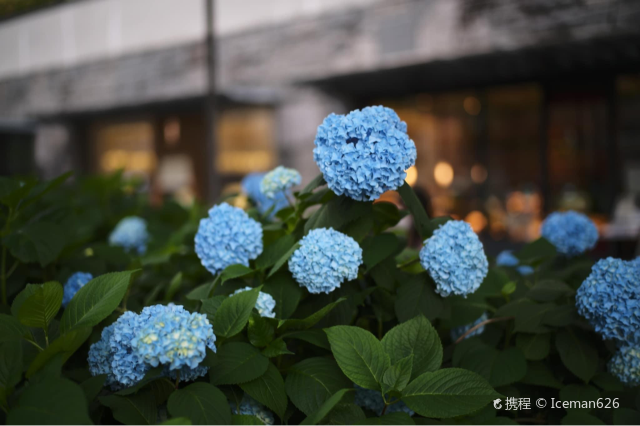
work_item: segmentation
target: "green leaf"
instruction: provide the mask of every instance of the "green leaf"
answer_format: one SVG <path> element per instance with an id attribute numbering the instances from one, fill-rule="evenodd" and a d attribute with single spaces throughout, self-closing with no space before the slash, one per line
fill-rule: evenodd
<path id="1" fill-rule="evenodd" d="M 449 418 L 471 413 L 483 407 L 494 399 L 502 397 L 482 377 L 472 372 L 463 369 L 452 368 L 424 373 L 413 381 L 404 389 L 402 399 L 413 411 L 425 417 L 442 418 Z"/>
<path id="2" fill-rule="evenodd" d="M 576 402 L 580 405 L 576 408 L 571 407 L 565 409 L 569 412 L 574 411 L 590 411 L 589 405 L 589 401 L 593 401 L 592 408 L 597 408 L 596 403 L 600 396 L 600 392 L 595 387 L 587 385 L 571 384 L 561 388 L 559 395 L 562 401 Z M 587 407 L 582 408 L 583 405 Z M 584 404 L 581 402 L 587 402 Z"/>
<path id="3" fill-rule="evenodd" d="M 570 413 L 561 420 L 561 425 L 605 425 L 605 423 L 598 418 L 585 412 L 579 411 L 575 411 Z"/>
<path id="4" fill-rule="evenodd" d="M 566 329 L 561 329 L 556 335 L 556 347 L 563 363 L 570 371 L 585 382 L 588 382 L 596 373 L 598 365 L 598 350 L 590 343 L 588 339 L 580 334 L 576 330 Z"/>
<path id="5" fill-rule="evenodd" d="M 47 182 L 42 182 L 34 186 L 33 191 L 30 191 L 29 197 L 20 204 L 20 209 L 27 207 L 54 189 L 58 187 L 64 183 L 74 172 L 69 171 Z"/>
<path id="6" fill-rule="evenodd" d="M 21 323 L 29 327 L 40 328 L 47 330 L 50 322 L 54 318 L 61 306 L 63 295 L 63 288 L 58 282 L 52 281 L 40 285 L 39 288 L 23 301 L 19 309 L 18 318 Z"/>
<path id="7" fill-rule="evenodd" d="M 309 218 L 305 224 L 304 229 L 306 235 L 310 230 L 318 228 L 332 228 L 339 231 L 347 224 L 369 214 L 372 210 L 372 203 L 368 202 L 362 202 L 356 201 L 346 196 L 337 196 L 326 203 Z"/>
<path id="8" fill-rule="evenodd" d="M 22 376 L 23 352 L 22 342 L 16 341 L 10 341 L 8 342 L 0 343 L 0 395 L 2 395 L 2 391 L 10 389 L 20 382 Z"/>
<path id="9" fill-rule="evenodd" d="M 80 385 L 85 395 L 87 402 L 90 403 L 95 399 L 102 389 L 107 378 L 107 374 L 100 374 L 102 375 L 93 376 L 83 381 Z"/>
<path id="10" fill-rule="evenodd" d="M 257 417 L 253 415 L 242 415 L 232 414 L 232 419 L 231 424 L 234 425 L 264 425 L 264 423 Z"/>
<path id="11" fill-rule="evenodd" d="M 526 376 L 527 366 L 525 358 L 521 350 L 517 348 L 511 348 L 501 351 L 486 345 L 482 345 L 472 349 L 464 355 L 460 366 L 464 368 L 479 374 L 495 387 L 503 386 L 514 383 Z"/>
<path id="12" fill-rule="evenodd" d="M 276 240 L 273 244 L 268 246 L 268 249 L 263 251 L 258 257 L 255 264 L 257 269 L 263 270 L 272 266 L 278 262 L 281 258 L 289 252 L 291 248 L 296 242 L 296 236 L 293 234 L 287 234 Z"/>
<path id="13" fill-rule="evenodd" d="M 382 382 L 384 386 L 383 389 L 385 393 L 390 390 L 402 391 L 409 382 L 412 375 L 412 368 L 414 355 L 412 354 L 390 366 L 384 373 Z"/>
<path id="14" fill-rule="evenodd" d="M 526 376 L 522 379 L 522 383 L 538 386 L 542 386 L 556 389 L 560 389 L 563 385 L 547 367 L 544 362 L 529 362 L 528 364 Z"/>
<path id="15" fill-rule="evenodd" d="M 167 408 L 171 416 L 178 417 L 185 417 L 190 419 L 194 425 L 225 425 L 231 423 L 231 413 L 229 405 L 225 396 L 219 389 L 210 384 L 202 382 L 196 382 L 172 393 L 168 400 Z"/>
<path id="16" fill-rule="evenodd" d="M 66 362 L 69 358 L 87 339 L 90 335 L 92 330 L 90 327 L 81 327 L 68 332 L 55 340 L 41 352 L 40 351 L 31 363 L 27 371 L 26 376 L 28 378 L 30 377 L 42 368 L 53 358 L 60 354 L 62 363 Z"/>
<path id="17" fill-rule="evenodd" d="M 527 292 L 526 297 L 533 300 L 543 302 L 548 302 L 553 301 L 561 297 L 573 294 L 574 290 L 562 281 L 548 280 L 543 280 L 538 282 Z"/>
<path id="18" fill-rule="evenodd" d="M 277 318 L 282 319 L 287 319 L 294 313 L 303 294 L 302 288 L 293 278 L 288 271 L 284 271 L 275 275 L 265 282 L 263 289 L 264 292 L 271 295 L 276 302 L 274 310 Z"/>
<path id="19" fill-rule="evenodd" d="M 423 241 L 432 235 L 432 226 L 424 207 L 411 187 L 405 182 L 404 182 L 402 186 L 397 190 L 407 208 L 413 217 L 415 226 L 420 236 Z"/>
<path id="20" fill-rule="evenodd" d="M 508 282 L 503 286 L 501 290 L 501 294 L 505 297 L 510 295 L 514 293 L 517 287 L 517 283 L 513 281 L 509 281 L 511 282 Z"/>
<path id="21" fill-rule="evenodd" d="M 324 330 L 328 336 L 332 351 L 338 364 L 346 376 L 361 387 L 368 389 L 379 390 L 383 375 L 390 364 L 389 356 L 385 352 L 382 343 L 369 332 L 358 327 L 350 326 L 335 326 Z"/>
<path id="22" fill-rule="evenodd" d="M 126 292 L 134 275 L 138 270 L 133 271 L 128 271 L 104 274 L 95 278 L 78 290 L 78 291 L 65 309 L 61 319 L 60 329 L 62 334 L 67 333 L 72 330 L 83 327 L 92 327 L 98 324 L 108 316 L 118 307 Z"/>
<path id="23" fill-rule="evenodd" d="M 82 388 L 68 379 L 49 377 L 25 387 L 16 405 L 9 413 L 6 420 L 7 424 L 19 425 L 38 424 L 92 424 L 87 408 L 87 402 Z"/>
<path id="24" fill-rule="evenodd" d="M 267 276 L 267 279 L 271 277 L 286 263 L 296 250 L 300 247 L 300 243 L 296 243 L 292 246 L 277 260 Z"/>
<path id="25" fill-rule="evenodd" d="M 347 392 L 352 392 L 353 388 L 349 389 L 344 389 L 340 390 L 335 393 L 329 398 L 315 411 L 306 418 L 299 424 L 303 425 L 315 425 L 321 422 L 340 401 Z"/>
<path id="26" fill-rule="evenodd" d="M 530 243 L 529 243 L 515 255 L 523 264 L 537 264 L 547 259 L 554 257 L 556 253 L 555 247 L 549 241 L 542 237 Z"/>
<path id="27" fill-rule="evenodd" d="M 215 385 L 236 384 L 248 382 L 257 378 L 264 374 L 268 368 L 269 362 L 267 358 L 262 355 L 258 349 L 249 344 L 241 342 L 229 342 L 218 349 L 218 351 L 210 360 L 207 356 L 207 361 L 210 367 L 209 374 L 211 383 Z"/>
<path id="28" fill-rule="evenodd" d="M 323 403 L 334 394 L 341 389 L 352 387 L 351 381 L 344 375 L 335 361 L 327 358 L 314 357 L 306 359 L 289 368 L 285 382 L 286 391 L 294 405 L 304 413 L 309 415 L 318 410 Z"/>
<path id="29" fill-rule="evenodd" d="M 423 315 L 430 320 L 434 320 L 439 315 L 443 308 L 442 298 L 436 294 L 433 287 L 427 280 L 425 274 L 420 274 L 413 277 L 406 283 L 402 285 L 398 288 L 398 295 L 395 302 L 395 311 L 399 321 L 404 322 L 409 320 L 419 315 Z"/>
<path id="30" fill-rule="evenodd" d="M 542 324 L 543 317 L 556 308 L 556 304 L 550 303 L 539 304 L 527 299 L 522 298 L 504 305 L 497 311 L 495 317 L 510 316 L 515 317 L 515 323 L 514 332 L 537 333 L 547 330 Z"/>
<path id="31" fill-rule="evenodd" d="M 156 380 L 164 377 L 164 366 L 159 366 L 150 369 L 146 372 L 143 378 L 138 382 L 132 386 L 120 390 L 115 393 L 118 395 L 125 396 L 137 393 L 137 392 L 150 383 Z"/>
<path id="32" fill-rule="evenodd" d="M 542 360 L 548 356 L 550 349 L 551 334 L 547 333 L 543 334 L 526 334 L 518 333 L 516 339 L 516 347 L 522 351 L 527 360 Z"/>
<path id="33" fill-rule="evenodd" d="M 614 410 L 613 415 L 613 423 L 616 425 L 636 425 L 640 424 L 640 412 L 627 408 L 619 408 Z"/>
<path id="34" fill-rule="evenodd" d="M 440 340 L 436 331 L 426 318 L 422 316 L 417 316 L 412 319 L 389 330 L 381 341 L 385 351 L 389 355 L 391 363 L 394 364 L 407 357 L 413 354 L 413 359 L 411 377 L 413 379 L 425 372 L 430 371 L 435 371 L 440 368 L 443 356 L 443 349 Z"/>
<path id="35" fill-rule="evenodd" d="M 21 229 L 15 231 L 4 238 L 2 242 L 10 251 L 12 255 L 24 263 L 39 262 L 42 267 L 46 266 L 57 258 L 65 245 L 65 235 L 61 228 L 56 224 L 45 221 L 36 221 Z"/>
<path id="36" fill-rule="evenodd" d="M 144 424 L 151 425 L 156 424 L 157 418 L 157 408 L 154 396 L 151 391 L 145 391 L 129 396 L 124 396 L 112 395 L 100 397 L 99 400 L 101 404 L 111 409 L 115 419 L 126 425 L 133 425 Z"/>
<path id="37" fill-rule="evenodd" d="M 174 276 L 170 282 L 164 297 L 165 302 L 169 302 L 173 300 L 175 295 L 180 288 L 182 283 L 182 276 L 183 278 L 182 272 L 177 272 Z"/>
<path id="38" fill-rule="evenodd" d="M 334 309 L 336 305 L 343 302 L 348 299 L 342 297 L 337 300 L 325 306 L 318 311 L 304 319 L 291 319 L 281 320 L 278 325 L 278 332 L 281 333 L 288 330 L 304 330 L 310 328 L 316 324 L 330 312 Z"/>
<path id="39" fill-rule="evenodd" d="M 329 415 L 327 424 L 332 425 L 351 425 L 356 424 L 366 419 L 363 409 L 353 403 L 349 403 L 341 402 L 335 406 Z"/>
<path id="40" fill-rule="evenodd" d="M 396 235 L 389 233 L 383 233 L 367 239 L 363 245 L 363 262 L 366 267 L 366 271 L 370 270 L 383 260 L 394 254 L 398 251 L 399 240 Z"/>
<path id="41" fill-rule="evenodd" d="M 261 353 L 265 356 L 269 358 L 273 358 L 285 354 L 293 354 L 293 352 L 289 351 L 286 344 L 282 338 L 278 338 L 269 343 L 262 351 Z"/>
<path id="42" fill-rule="evenodd" d="M 200 312 L 207 315 L 209 322 L 213 324 L 215 317 L 215 315 L 222 302 L 227 299 L 227 296 L 216 296 L 206 299 L 202 299 L 202 305 L 200 309 Z"/>
<path id="43" fill-rule="evenodd" d="M 596 384 L 599 387 L 604 391 L 623 391 L 624 387 L 620 381 L 616 377 L 609 373 L 605 372 L 600 372 L 592 379 L 592 383 Z"/>
<path id="44" fill-rule="evenodd" d="M 162 425 L 192 425 L 192 423 L 190 419 L 186 417 L 174 417 L 163 422 L 159 424 Z M 233 415 L 232 417 L 232 422 L 233 420 Z M 234 424 L 236 423 L 231 423 Z"/>
<path id="45" fill-rule="evenodd" d="M 222 302 L 215 314 L 213 326 L 216 335 L 223 337 L 231 337 L 239 333 L 245 326 L 257 301 L 261 287 L 244 291 L 229 297 Z"/>
<path id="46" fill-rule="evenodd" d="M 379 417 L 373 417 L 362 420 L 356 424 L 360 425 L 415 425 L 415 423 L 411 417 L 407 413 L 403 412 L 395 412 Z"/>
<path id="47" fill-rule="evenodd" d="M 18 341 L 24 338 L 31 338 L 31 333 L 29 329 L 18 321 L 17 319 L 11 316 L 4 314 L 0 314 L 0 343 L 14 341 Z"/>
<path id="48" fill-rule="evenodd" d="M 287 405 L 287 396 L 284 382 L 280 373 L 276 367 L 272 363 L 268 363 L 268 367 L 265 373 L 257 379 L 244 383 L 239 384 L 242 390 L 254 399 L 266 406 L 274 412 L 282 419 L 284 415 Z"/>
<path id="49" fill-rule="evenodd" d="M 41 288 L 41 284 L 27 284 L 25 287 L 14 299 L 11 306 L 11 313 L 14 317 L 18 317 L 19 310 L 23 303 L 28 298 L 33 294 L 39 289 Z"/>
<path id="50" fill-rule="evenodd" d="M 253 312 L 250 317 L 247 329 L 247 336 L 251 344 L 257 347 L 265 347 L 273 340 L 275 331 L 271 321 L 261 317 L 258 313 Z"/>
<path id="51" fill-rule="evenodd" d="M 295 338 L 307 342 L 324 349 L 330 350 L 330 345 L 326 334 L 323 330 L 319 329 L 310 329 L 306 330 L 300 331 L 295 331 L 283 334 L 281 337 L 283 339 Z"/>
<path id="52" fill-rule="evenodd" d="M 326 182 L 323 175 L 319 174 L 311 181 L 305 187 L 300 193 L 300 195 L 311 193 L 316 189 L 319 187 L 323 186 L 327 183 Z"/>

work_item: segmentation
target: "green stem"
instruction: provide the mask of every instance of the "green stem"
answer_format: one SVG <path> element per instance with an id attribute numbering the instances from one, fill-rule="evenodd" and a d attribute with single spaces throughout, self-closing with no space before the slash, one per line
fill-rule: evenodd
<path id="1" fill-rule="evenodd" d="M 1 278 L 2 300 L 2 305 L 8 305 L 7 296 L 6 283 L 7 279 L 6 268 L 6 246 L 3 245 L 2 248 L 1 271 Z"/>
<path id="2" fill-rule="evenodd" d="M 178 370 L 177 369 L 176 374 L 175 389 L 178 389 L 180 380 L 180 371 Z"/>
<path id="3" fill-rule="evenodd" d="M 49 346 L 49 342 L 48 333 L 47 327 L 43 328 L 43 329 L 45 337 L 45 347 L 47 347 Z"/>
<path id="4" fill-rule="evenodd" d="M 38 349 L 41 351 L 43 351 L 45 350 L 34 341 L 29 339 L 24 339 L 33 345 Z"/>

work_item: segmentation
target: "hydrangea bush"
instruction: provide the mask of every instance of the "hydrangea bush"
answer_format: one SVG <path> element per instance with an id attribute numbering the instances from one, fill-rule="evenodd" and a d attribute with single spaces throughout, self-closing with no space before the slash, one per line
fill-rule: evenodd
<path id="1" fill-rule="evenodd" d="M 267 175 L 253 174 L 244 179 L 241 193 L 208 206 L 185 207 L 171 201 L 151 207 L 138 182 L 115 175 L 65 181 L 68 175 L 43 183 L 28 179 L 0 178 L 1 269 L 2 309 L 0 313 L 0 420 L 8 424 L 514 424 L 631 424 L 639 420 L 640 349 L 640 260 L 608 258 L 592 263 L 590 250 L 597 242 L 597 231 L 587 217 L 572 212 L 551 214 L 542 227 L 543 237 L 515 251 L 488 258 L 481 240 L 466 223 L 446 217 L 430 218 L 405 180 L 405 170 L 416 162 L 416 149 L 399 117 L 389 108 L 371 107 L 340 116 L 330 114 L 318 128 L 313 156 L 322 173 L 310 182 L 300 182 L 298 172 L 280 167 Z M 408 247 L 408 231 L 398 224 L 409 215 L 422 246 Z M 376 199 L 386 190 L 397 190 L 404 208 Z M 583 401 L 581 408 L 551 408 L 551 401 Z M 526 402 L 513 409 L 515 398 L 529 398 Z M 548 405 L 535 404 L 542 397 Z"/>

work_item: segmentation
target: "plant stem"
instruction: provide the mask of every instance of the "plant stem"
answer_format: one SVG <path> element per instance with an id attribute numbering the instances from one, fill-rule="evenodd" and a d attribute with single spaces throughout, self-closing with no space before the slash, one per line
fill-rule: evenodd
<path id="1" fill-rule="evenodd" d="M 478 324 L 471 328 L 458 338 L 455 342 L 455 344 L 457 344 L 464 340 L 466 337 L 481 327 L 487 324 L 496 322 L 512 320 L 513 319 L 514 319 L 513 315 L 508 317 L 499 317 L 486 320 Z"/>
<path id="2" fill-rule="evenodd" d="M 8 304 L 7 300 L 6 279 L 7 281 L 6 266 L 6 246 L 3 245 L 2 248 L 1 271 L 1 278 L 2 298 L 2 302 L 3 306 Z"/>
<path id="3" fill-rule="evenodd" d="M 38 345 L 35 341 L 27 339 L 24 339 L 33 345 L 38 349 L 41 351 L 45 350 L 44 349 Z"/>
<path id="4" fill-rule="evenodd" d="M 418 258 L 411 260 L 399 265 L 397 265 L 397 268 L 401 269 L 414 264 L 415 263 L 419 262 L 421 260 Z"/>
<path id="5" fill-rule="evenodd" d="M 178 370 L 176 370 L 176 374 L 175 389 L 178 389 L 180 380 L 180 371 Z"/>

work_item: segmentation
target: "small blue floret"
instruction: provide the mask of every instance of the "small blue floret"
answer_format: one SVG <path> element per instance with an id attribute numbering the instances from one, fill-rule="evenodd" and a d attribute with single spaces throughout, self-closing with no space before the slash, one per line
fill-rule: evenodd
<path id="1" fill-rule="evenodd" d="M 301 175 L 297 170 L 280 166 L 279 166 L 265 175 L 260 184 L 260 190 L 268 199 L 272 200 L 276 198 L 278 194 L 285 194 L 291 187 L 301 184 Z"/>
<path id="2" fill-rule="evenodd" d="M 77 291 L 93 279 L 92 273 L 80 272 L 76 272 L 70 276 L 64 285 L 64 290 L 62 304 L 63 307 L 66 307 L 75 295 Z"/>
<path id="3" fill-rule="evenodd" d="M 109 243 L 114 246 L 119 246 L 128 251 L 136 252 L 138 254 L 144 254 L 146 251 L 149 238 L 146 221 L 139 217 L 132 216 L 124 218 L 120 221 L 109 236 Z"/>

